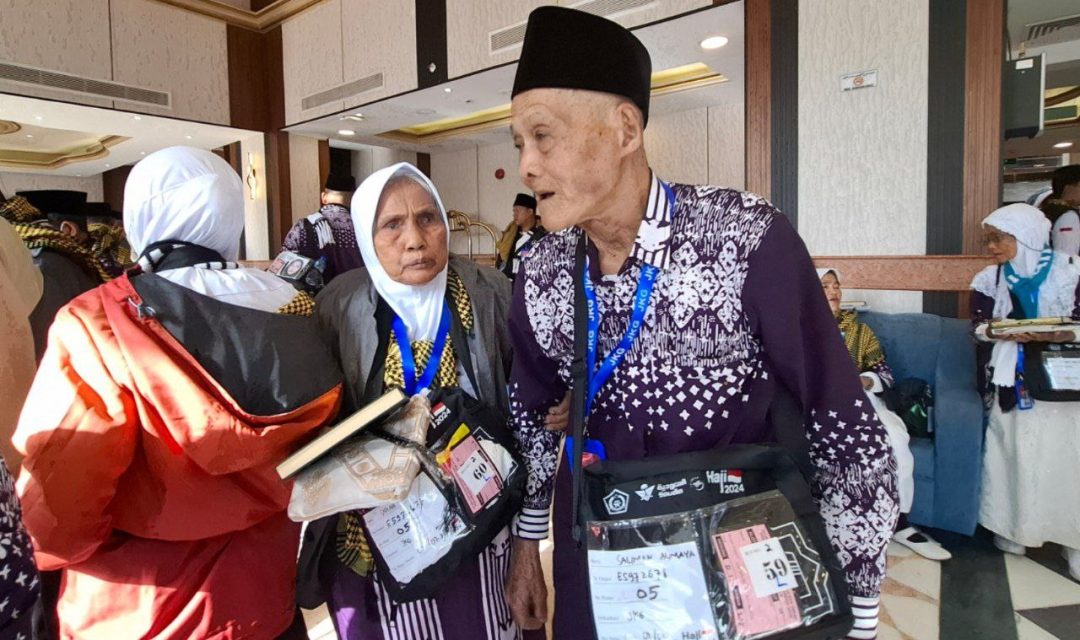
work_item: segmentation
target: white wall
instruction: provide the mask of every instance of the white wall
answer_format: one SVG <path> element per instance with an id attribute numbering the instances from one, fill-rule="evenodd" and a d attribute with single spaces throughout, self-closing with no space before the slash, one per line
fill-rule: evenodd
<path id="1" fill-rule="evenodd" d="M 229 111 L 226 26 L 222 22 L 152 0 L 0 0 L 0 60 L 101 80 L 108 80 L 171 93 L 172 107 L 167 109 L 115 100 L 115 106 L 122 109 L 225 124 L 229 122 Z M 0 91 L 104 107 L 114 107 L 114 100 L 86 96 L 82 94 L 0 80 Z"/>
<path id="2" fill-rule="evenodd" d="M 928 0 L 900 0 L 868 3 L 861 0 L 799 0 L 798 220 L 800 233 L 813 255 L 925 255 L 927 154 Z M 883 311 L 921 311 L 921 294 L 899 292 L 854 294 Z M 878 70 L 878 86 L 847 92 L 840 91 L 841 75 L 871 69 Z"/>
<path id="3" fill-rule="evenodd" d="M 28 190 L 48 190 L 52 189 L 81 191 L 86 192 L 88 202 L 103 202 L 103 183 L 101 175 L 80 178 L 66 176 L 8 172 L 0 172 L 0 191 L 9 197 L 19 191 Z"/>
<path id="4" fill-rule="evenodd" d="M 290 181 L 292 216 L 294 223 L 320 209 L 320 195 L 322 186 L 320 182 L 318 139 L 294 134 L 289 134 Z"/>

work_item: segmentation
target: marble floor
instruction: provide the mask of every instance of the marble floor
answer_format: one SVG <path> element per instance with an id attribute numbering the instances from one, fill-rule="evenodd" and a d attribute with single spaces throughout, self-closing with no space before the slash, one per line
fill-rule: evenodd
<path id="1" fill-rule="evenodd" d="M 894 543 L 889 548 L 887 577 L 883 587 L 879 640 L 1080 640 L 1080 584 L 1070 578 L 1059 546 L 1051 545 L 1029 552 L 1026 557 L 1006 556 L 994 548 L 989 533 L 981 530 L 975 537 L 968 537 L 942 532 L 932 532 L 955 556 L 944 564 L 927 560 Z M 336 634 L 324 608 L 305 613 L 311 640 L 334 640 Z M 550 545 L 542 546 L 545 572 L 550 576 Z"/>

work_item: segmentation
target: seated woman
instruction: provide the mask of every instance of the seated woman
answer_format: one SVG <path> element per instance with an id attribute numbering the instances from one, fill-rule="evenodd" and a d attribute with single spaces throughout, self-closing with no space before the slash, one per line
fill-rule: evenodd
<path id="1" fill-rule="evenodd" d="M 58 613 L 61 637 L 88 639 L 141 638 L 147 640 L 267 640 L 307 637 L 295 601 L 295 564 L 300 528 L 285 517 L 290 488 L 279 479 L 274 466 L 336 415 L 342 391 L 341 374 L 310 317 L 312 301 L 269 273 L 236 265 L 244 222 L 242 181 L 228 163 L 209 151 L 175 146 L 149 155 L 132 169 L 125 187 L 125 224 L 141 267 L 83 294 L 61 309 L 49 333 L 48 346 L 20 418 L 14 444 L 26 454 L 18 486 L 39 569 L 63 571 Z"/>
<path id="2" fill-rule="evenodd" d="M 415 376 L 427 369 L 430 358 L 440 358 L 438 372 L 428 388 L 459 387 L 480 400 L 508 413 L 506 377 L 511 362 L 507 320 L 511 282 L 496 270 L 449 255 L 449 235 L 445 211 L 433 185 L 418 169 L 404 162 L 375 172 L 361 184 L 352 201 L 353 224 L 365 267 L 340 275 L 319 294 L 316 316 L 344 366 L 347 408 L 359 408 L 381 396 L 387 387 L 424 390 L 403 371 L 401 340 L 407 340 L 415 357 Z M 515 626 L 503 593 L 510 557 L 510 535 L 505 528 L 473 561 L 464 562 L 437 597 L 404 603 L 393 602 L 381 584 L 361 529 L 358 512 L 347 512 L 310 523 L 301 560 L 303 605 L 326 600 L 338 634 L 343 640 L 455 640 L 529 638 Z M 448 339 L 440 354 L 433 354 L 433 344 L 440 344 L 440 317 L 446 304 L 459 318 L 467 338 L 465 346 Z M 467 348 L 474 368 L 470 377 L 455 352 Z M 399 336 L 392 325 L 403 327 L 408 336 Z"/>
<path id="3" fill-rule="evenodd" d="M 1080 260 L 1052 250 L 1048 246 L 1051 224 L 1044 214 L 1030 205 L 1014 204 L 998 209 L 982 221 L 989 251 L 998 264 L 978 272 L 972 283 L 971 313 L 976 338 L 982 342 L 979 351 L 980 378 L 989 408 L 984 459 L 980 524 L 994 533 L 995 546 L 1007 553 L 1024 555 L 1026 547 L 1038 547 L 1047 542 L 1062 544 L 1072 577 L 1080 582 L 1080 466 L 1080 402 L 1032 401 L 1021 392 L 1025 387 L 1018 373 L 1024 370 L 1023 354 L 1035 355 L 1024 343 L 1076 343 L 1079 337 L 1074 330 L 996 336 L 987 324 L 993 319 L 1023 319 L 1064 316 L 1080 321 Z"/>
<path id="4" fill-rule="evenodd" d="M 941 561 L 951 558 L 951 554 L 932 538 L 907 522 L 907 514 L 911 511 L 914 495 L 914 460 L 909 447 L 909 436 L 905 425 L 901 418 L 886 407 L 877 395 L 894 384 L 893 373 L 886 361 L 884 352 L 879 341 L 870 327 L 860 322 L 855 311 L 840 309 L 843 294 L 839 279 L 839 272 L 834 269 L 817 269 L 830 308 L 837 320 L 842 337 L 858 369 L 866 393 L 888 433 L 897 463 L 900 501 L 900 514 L 893 540 L 909 548 L 928 559 Z"/>

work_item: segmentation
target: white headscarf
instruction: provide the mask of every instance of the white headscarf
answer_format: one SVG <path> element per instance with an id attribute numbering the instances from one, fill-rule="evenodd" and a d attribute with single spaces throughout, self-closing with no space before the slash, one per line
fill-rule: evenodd
<path id="1" fill-rule="evenodd" d="M 1009 261 L 1016 273 L 1022 277 L 1030 277 L 1036 272 L 1042 251 L 1046 248 L 1049 242 L 1052 224 L 1042 211 L 1028 204 L 1018 203 L 1000 207 L 982 221 L 983 227 L 990 226 L 1016 237 L 1017 245 L 1017 254 Z"/>
<path id="2" fill-rule="evenodd" d="M 833 273 L 839 283 L 840 279 L 840 273 L 837 269 L 831 268 L 818 268 L 816 270 L 819 281 L 820 280 L 829 273 Z"/>
<path id="3" fill-rule="evenodd" d="M 1042 252 L 1049 242 L 1051 224 L 1042 211 L 1028 204 L 1016 203 L 997 209 L 982 221 L 983 228 L 989 226 L 1009 234 L 1016 238 L 1017 254 L 1009 261 L 1016 273 L 1023 277 L 1029 277 L 1036 273 Z M 998 276 L 998 267 L 990 267 L 977 274 L 972 284 L 972 288 L 994 299 L 993 317 L 1004 319 L 1013 309 L 1006 280 Z M 995 341 L 992 349 L 990 365 L 993 369 L 992 384 L 1004 387 L 1014 387 L 1015 375 L 1018 352 L 1017 343 L 1012 341 Z"/>
<path id="4" fill-rule="evenodd" d="M 408 177 L 422 186 L 431 196 L 441 216 L 443 224 L 447 226 L 447 251 L 449 252 L 450 235 L 445 209 L 434 185 L 420 170 L 408 163 L 399 163 L 375 172 L 360 184 L 352 200 L 352 219 L 360 251 L 376 290 L 407 327 L 410 341 L 433 340 L 436 336 L 445 298 L 447 275 L 447 266 L 427 284 L 413 286 L 392 280 L 379 261 L 375 250 L 373 236 L 378 205 L 387 183 L 400 176 Z"/>
<path id="5" fill-rule="evenodd" d="M 229 164 L 211 152 L 189 147 L 171 147 L 149 155 L 133 168 L 125 185 L 124 224 L 133 253 L 140 254 L 152 243 L 169 240 L 189 242 L 217 251 L 225 260 L 232 261 L 238 258 L 240 240 L 244 225 L 244 205 L 242 184 L 239 177 Z M 265 271 L 247 268 L 211 269 L 185 267 L 156 272 L 158 276 L 197 292 L 228 303 L 274 313 L 294 299 L 296 292 L 291 284 Z"/>
<path id="6" fill-rule="evenodd" d="M 171 147 L 149 155 L 133 167 L 126 184 L 124 198 L 124 225 L 133 253 L 138 255 L 152 242 L 170 240 L 185 241 L 217 251 L 225 260 L 232 261 L 238 258 L 240 237 L 244 226 L 244 207 L 242 185 L 239 175 L 220 157 L 208 151 L 189 147 Z"/>

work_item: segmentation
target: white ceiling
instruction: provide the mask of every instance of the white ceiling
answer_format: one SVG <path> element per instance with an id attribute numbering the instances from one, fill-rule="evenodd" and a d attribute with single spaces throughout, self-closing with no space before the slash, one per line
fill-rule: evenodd
<path id="1" fill-rule="evenodd" d="M 136 162 L 146 154 L 171 146 L 184 145 L 207 149 L 217 148 L 260 133 L 246 130 L 97 108 L 5 94 L 0 94 L 0 120 L 9 120 L 38 127 L 105 135 L 117 135 L 131 138 L 110 148 L 108 155 L 98 159 L 75 163 L 50 171 L 18 169 L 0 166 L 0 171 L 23 173 L 46 173 L 51 175 L 92 176 L 117 167 Z M 37 144 L 46 145 L 49 137 L 22 138 L 24 150 L 33 150 Z M 21 132 L 12 135 L 19 137 Z"/>
<path id="2" fill-rule="evenodd" d="M 433 144 L 418 145 L 393 142 L 377 137 L 379 133 L 451 117 L 457 117 L 507 104 L 517 65 L 515 63 L 449 81 L 441 85 L 361 106 L 289 128 L 289 132 L 329 139 L 335 147 L 340 142 L 361 143 L 431 153 L 479 145 L 484 146 L 506 142 L 509 131 L 501 128 L 473 135 L 458 137 Z M 744 65 L 743 2 L 735 2 L 633 30 L 650 51 L 654 72 L 701 61 L 728 78 L 728 82 L 654 98 L 650 108 L 650 114 L 672 113 L 708 106 L 744 100 Z M 729 38 L 727 46 L 711 51 L 702 50 L 700 41 L 715 34 Z M 352 113 L 363 113 L 362 123 L 340 119 Z M 340 129 L 354 129 L 356 136 L 347 137 L 337 134 Z"/>

